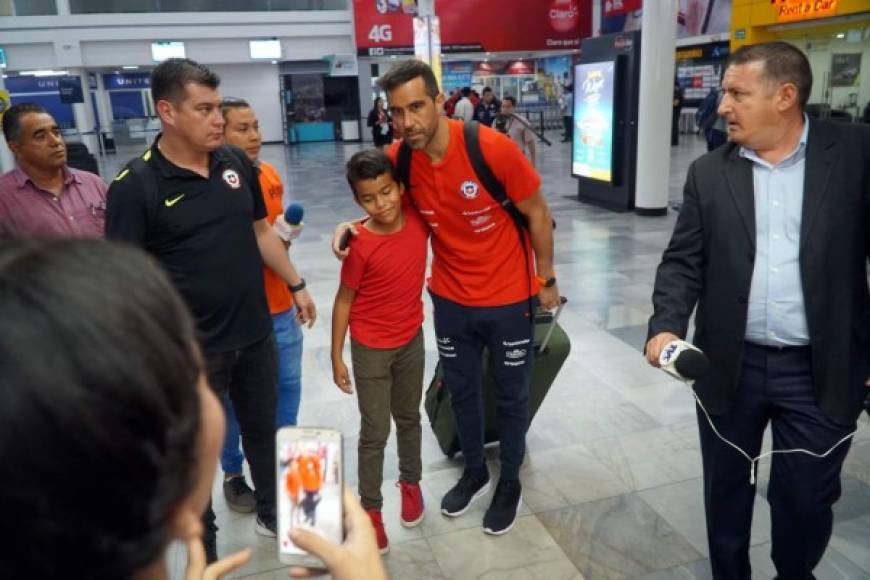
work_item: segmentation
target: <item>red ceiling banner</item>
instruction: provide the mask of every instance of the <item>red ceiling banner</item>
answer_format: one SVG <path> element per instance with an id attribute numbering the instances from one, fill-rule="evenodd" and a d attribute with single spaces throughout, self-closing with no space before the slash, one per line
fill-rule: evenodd
<path id="1" fill-rule="evenodd" d="M 559 50 L 579 48 L 581 39 L 591 35 L 591 0 L 512 0 L 508 3 L 495 3 L 490 0 L 437 0 L 436 15 L 440 17 L 442 51 L 446 53 Z M 353 0 L 356 42 L 359 55 L 376 56 L 399 54 L 413 54 L 413 4 L 400 0 Z"/>

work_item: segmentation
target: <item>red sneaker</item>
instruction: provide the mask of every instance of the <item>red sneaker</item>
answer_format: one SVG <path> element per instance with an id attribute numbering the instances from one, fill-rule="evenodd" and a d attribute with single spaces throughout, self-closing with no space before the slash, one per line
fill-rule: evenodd
<path id="1" fill-rule="evenodd" d="M 401 494 L 401 515 L 400 519 L 403 526 L 409 528 L 417 525 L 424 519 L 424 502 L 421 490 L 418 483 L 411 483 L 400 480 L 397 484 L 400 488 Z"/>
<path id="2" fill-rule="evenodd" d="M 387 554 L 389 551 L 389 543 L 383 523 L 381 511 L 376 509 L 370 509 L 366 511 L 370 518 L 375 532 L 378 549 L 381 555 Z"/>

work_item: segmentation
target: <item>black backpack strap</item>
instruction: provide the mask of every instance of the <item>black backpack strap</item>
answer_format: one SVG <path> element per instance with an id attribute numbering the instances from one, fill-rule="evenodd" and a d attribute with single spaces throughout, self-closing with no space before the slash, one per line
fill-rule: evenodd
<path id="1" fill-rule="evenodd" d="M 403 140 L 400 144 L 397 156 L 396 169 L 399 181 L 404 184 L 406 193 L 410 192 L 410 172 L 412 152 L 409 145 Z"/>
<path id="2" fill-rule="evenodd" d="M 500 204 L 509 215 L 514 223 L 519 237 L 520 247 L 525 261 L 526 271 L 532 271 L 528 254 L 525 248 L 529 229 L 527 217 L 522 214 L 513 202 L 507 195 L 503 185 L 495 176 L 483 156 L 479 140 L 479 123 L 475 121 L 464 123 L 463 129 L 467 155 L 474 171 L 481 183 L 495 200 Z M 531 293 L 531 282 L 529 278 L 529 294 L 528 303 L 530 323 L 534 326 L 535 298 Z"/>
<path id="3" fill-rule="evenodd" d="M 396 171 L 399 182 L 403 184 L 405 189 L 405 194 L 413 206 L 418 209 L 413 197 L 410 193 L 411 188 L 410 173 L 412 158 L 412 151 L 409 145 L 403 140 L 400 144 L 397 156 L 396 165 Z"/>
<path id="4" fill-rule="evenodd" d="M 479 138 L 479 122 L 471 121 L 464 124 L 463 128 L 467 154 L 477 177 L 485 188 L 495 200 L 505 209 L 512 219 L 520 228 L 528 229 L 528 220 L 518 209 L 508 196 L 502 184 L 496 177 L 486 162 L 481 150 Z"/>

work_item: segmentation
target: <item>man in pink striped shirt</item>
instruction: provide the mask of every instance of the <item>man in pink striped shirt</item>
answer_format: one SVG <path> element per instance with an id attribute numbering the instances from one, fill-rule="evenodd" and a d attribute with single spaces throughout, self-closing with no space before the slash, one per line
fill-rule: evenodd
<path id="1" fill-rule="evenodd" d="M 105 204 L 107 187 L 98 175 L 68 167 L 66 148 L 57 123 L 42 107 L 34 103 L 22 103 L 14 106 L 4 113 L 2 123 L 3 132 L 10 149 L 15 156 L 17 168 L 0 176 L 0 233 L 19 235 L 39 235 L 85 237 L 102 237 L 104 233 Z"/>

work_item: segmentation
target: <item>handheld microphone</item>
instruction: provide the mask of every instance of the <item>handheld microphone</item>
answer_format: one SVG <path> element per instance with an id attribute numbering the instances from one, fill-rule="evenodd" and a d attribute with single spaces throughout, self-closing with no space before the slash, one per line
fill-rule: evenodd
<path id="1" fill-rule="evenodd" d="M 277 235 L 285 242 L 290 242 L 296 239 L 301 233 L 304 227 L 302 220 L 304 214 L 304 210 L 301 204 L 293 202 L 288 206 L 283 215 L 279 216 L 274 223 L 273 228 Z"/>
<path id="2" fill-rule="evenodd" d="M 690 343 L 680 340 L 676 340 L 668 343 L 663 349 L 659 358 L 659 362 L 661 369 L 678 379 L 685 381 L 693 381 L 705 375 L 709 369 L 709 361 L 706 355 L 699 349 Z"/>

